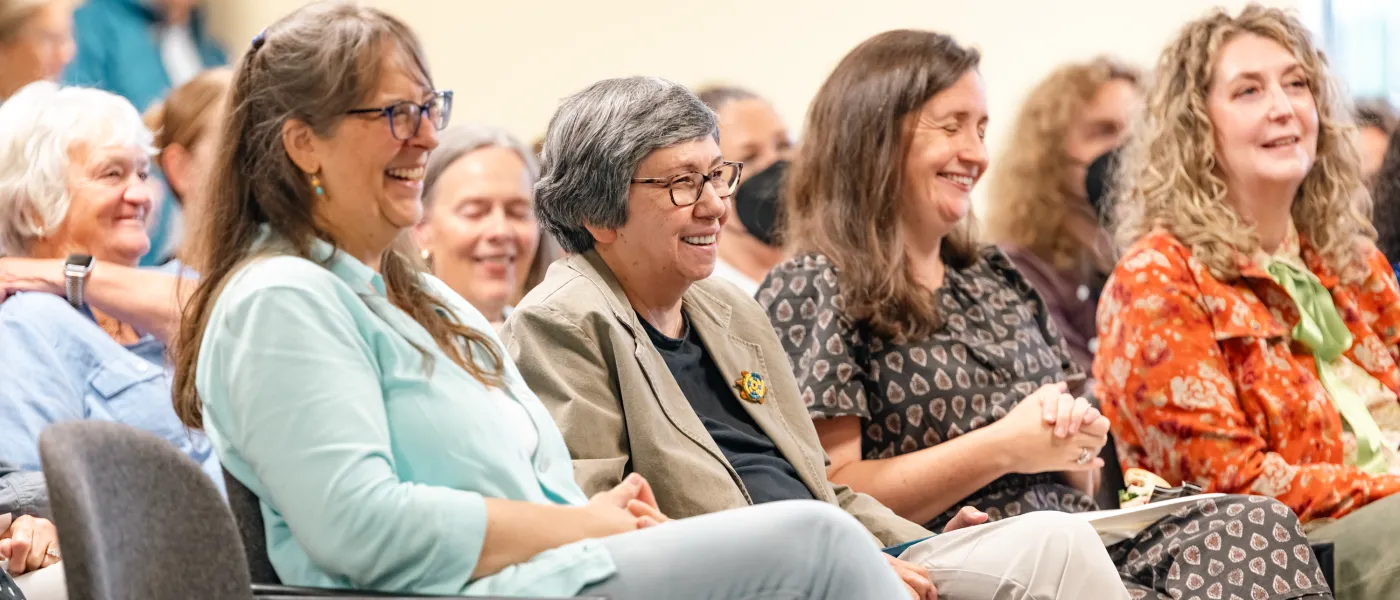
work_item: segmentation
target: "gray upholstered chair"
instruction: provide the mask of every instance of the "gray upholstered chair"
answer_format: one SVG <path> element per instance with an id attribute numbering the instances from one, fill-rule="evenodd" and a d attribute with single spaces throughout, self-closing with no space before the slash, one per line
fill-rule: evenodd
<path id="1" fill-rule="evenodd" d="M 97 421 L 71 421 L 50 426 L 40 436 L 40 453 L 60 542 L 70 600 L 191 600 L 254 600 L 255 595 L 239 529 L 213 483 L 195 463 L 163 439 L 123 424 Z M 261 585 L 256 587 L 258 600 L 307 597 L 422 597 L 412 595 Z"/>
<path id="2" fill-rule="evenodd" d="M 255 586 L 282 584 L 266 552 L 266 533 L 259 498 L 239 480 L 225 469 L 223 475 L 229 505 L 237 525 L 249 570 L 251 580 Z"/>

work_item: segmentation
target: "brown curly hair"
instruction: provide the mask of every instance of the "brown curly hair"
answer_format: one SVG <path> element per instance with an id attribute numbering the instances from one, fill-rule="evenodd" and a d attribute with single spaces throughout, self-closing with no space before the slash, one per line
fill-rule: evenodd
<path id="1" fill-rule="evenodd" d="M 1019 246 L 1063 269 L 1069 269 L 1084 261 L 1083 240 L 1062 230 L 1069 207 L 1077 203 L 1089 208 L 1083 195 L 1065 175 L 1075 168 L 1074 160 L 1066 150 L 1066 141 L 1073 123 L 1092 101 L 1103 85 L 1116 80 L 1139 86 L 1140 76 L 1136 69 L 1102 57 L 1089 62 L 1068 64 L 1058 68 L 1031 90 L 1011 128 L 1012 134 L 991 175 L 988 207 L 984 221 L 989 238 L 997 243 Z"/>
<path id="2" fill-rule="evenodd" d="M 1301 184 L 1290 210 L 1296 227 L 1317 251 L 1326 267 L 1352 284 L 1363 280 L 1368 272 L 1360 240 L 1376 235 L 1362 212 L 1369 200 L 1364 191 L 1349 102 L 1328 69 L 1327 61 L 1305 27 L 1285 11 L 1251 4 L 1235 17 L 1220 9 L 1186 26 L 1159 59 L 1141 127 L 1125 147 L 1122 168 L 1118 170 L 1116 232 L 1119 243 L 1126 247 L 1158 227 L 1172 233 L 1218 279 L 1229 280 L 1239 277 L 1239 257 L 1252 255 L 1260 246 L 1257 235 L 1227 201 L 1227 189 L 1217 162 L 1213 126 L 1206 107 L 1215 61 L 1222 47 L 1238 35 L 1251 34 L 1275 41 L 1292 53 L 1301 65 L 1315 100 L 1319 121 L 1316 162 Z"/>

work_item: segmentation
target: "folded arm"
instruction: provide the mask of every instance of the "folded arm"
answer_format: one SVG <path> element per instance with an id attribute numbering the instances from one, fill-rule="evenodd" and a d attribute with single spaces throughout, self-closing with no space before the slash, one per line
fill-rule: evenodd
<path id="1" fill-rule="evenodd" d="M 866 460 L 861 457 L 860 421 L 858 417 L 847 416 L 815 421 L 819 436 L 832 462 L 827 474 L 833 483 L 843 484 L 871 495 L 900 516 L 917 523 L 927 523 L 1010 471 L 1013 466 L 1003 450 L 1010 441 L 1001 439 L 996 428 L 980 428 L 958 437 L 921 450 L 883 459 Z"/>
<path id="2" fill-rule="evenodd" d="M 98 310 L 153 336 L 168 344 L 178 329 L 182 310 L 195 286 L 194 282 L 183 277 L 149 269 L 141 269 L 103 262 L 95 263 L 84 289 L 85 300 Z M 66 295 L 62 260 L 54 259 L 8 258 L 0 258 L 0 300 L 17 291 L 43 292 L 61 296 Z"/>
<path id="3" fill-rule="evenodd" d="M 40 517 L 48 515 L 48 501 L 46 485 L 42 473 L 37 471 L 20 470 L 15 464 L 0 461 L 0 515 L 13 514 L 23 514 Z"/>

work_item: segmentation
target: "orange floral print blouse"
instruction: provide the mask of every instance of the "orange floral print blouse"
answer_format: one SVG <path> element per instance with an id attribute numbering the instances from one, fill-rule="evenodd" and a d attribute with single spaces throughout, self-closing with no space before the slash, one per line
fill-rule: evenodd
<path id="1" fill-rule="evenodd" d="M 1219 281 L 1172 235 L 1160 229 L 1139 240 L 1119 263 L 1104 290 L 1098 312 L 1099 346 L 1094 364 L 1095 391 L 1110 421 L 1123 468 L 1147 468 L 1175 484 L 1189 480 L 1213 492 L 1252 494 L 1274 497 L 1291 507 L 1304 522 L 1341 516 L 1400 490 L 1400 475 L 1371 475 L 1347 464 L 1343 420 L 1319 381 L 1314 360 L 1307 350 L 1291 342 L 1290 333 L 1300 316 L 1291 298 L 1254 262 L 1241 258 L 1241 279 Z M 1301 256 L 1328 289 L 1355 341 L 1344 355 L 1392 391 L 1400 391 L 1400 288 L 1386 258 L 1372 246 L 1368 259 L 1371 274 L 1360 287 L 1341 283 L 1304 241 Z"/>

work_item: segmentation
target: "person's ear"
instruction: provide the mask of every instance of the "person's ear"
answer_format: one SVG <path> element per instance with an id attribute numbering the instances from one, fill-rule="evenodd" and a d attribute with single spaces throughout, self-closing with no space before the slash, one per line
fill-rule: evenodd
<path id="1" fill-rule="evenodd" d="M 290 119 L 283 124 L 282 131 L 282 139 L 286 152 L 296 166 L 305 173 L 312 174 L 320 172 L 321 168 L 321 159 L 317 142 L 317 136 L 310 126 L 304 122 L 296 119 Z"/>
<path id="2" fill-rule="evenodd" d="M 412 228 L 412 239 L 423 255 L 425 259 L 432 254 L 434 247 L 434 236 L 433 231 L 426 216 Z"/>
<path id="3" fill-rule="evenodd" d="M 612 244 L 617 241 L 618 235 L 617 230 L 588 225 L 583 226 L 595 240 L 595 244 L 602 245 Z"/>

